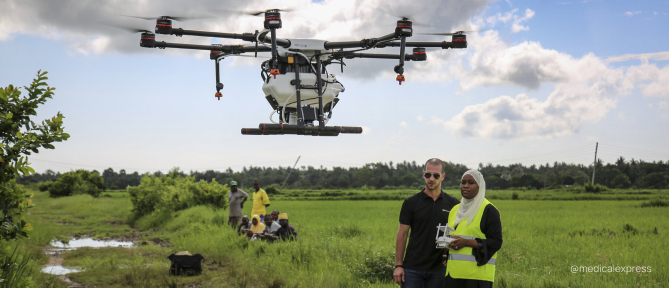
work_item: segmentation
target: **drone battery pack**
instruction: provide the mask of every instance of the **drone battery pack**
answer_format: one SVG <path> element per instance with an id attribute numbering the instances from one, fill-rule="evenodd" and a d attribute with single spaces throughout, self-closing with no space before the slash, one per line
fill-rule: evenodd
<path id="1" fill-rule="evenodd" d="M 317 108 L 313 107 L 305 106 L 306 107 L 302 107 L 302 109 L 303 117 L 304 121 L 313 121 L 317 120 Z"/>

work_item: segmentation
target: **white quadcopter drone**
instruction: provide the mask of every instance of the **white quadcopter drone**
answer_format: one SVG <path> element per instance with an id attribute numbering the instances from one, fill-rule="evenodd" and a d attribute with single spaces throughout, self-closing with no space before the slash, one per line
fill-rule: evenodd
<path id="1" fill-rule="evenodd" d="M 440 222 L 437 227 L 437 231 L 436 240 L 437 245 L 436 248 L 440 249 L 447 248 L 450 243 L 457 239 L 450 237 L 453 235 L 450 233 L 455 231 L 455 230 L 447 224 L 443 226 L 442 226 Z"/>
<path id="2" fill-rule="evenodd" d="M 452 42 L 407 42 L 406 38 L 413 35 L 412 21 L 405 17 L 397 21 L 394 32 L 380 37 L 355 41 L 333 42 L 324 40 L 304 39 L 280 39 L 276 37 L 276 30 L 282 27 L 280 8 L 247 14 L 256 16 L 264 14 L 264 30 L 253 33 L 225 33 L 189 30 L 172 27 L 172 20 L 180 21 L 188 17 L 163 16 L 157 17 L 135 17 L 148 20 L 156 20 L 155 33 L 179 36 L 185 35 L 236 39 L 256 43 L 252 46 L 236 45 L 195 45 L 156 41 L 154 33 L 147 30 L 131 29 L 136 32 L 142 32 L 140 46 L 148 48 L 174 48 L 204 50 L 211 51 L 210 58 L 216 62 L 216 98 L 220 100 L 223 87 L 219 75 L 219 62 L 228 56 L 234 56 L 252 52 L 257 56 L 257 52 L 271 52 L 271 59 L 261 64 L 262 89 L 273 110 L 269 120 L 273 123 L 261 123 L 258 128 L 242 128 L 241 133 L 247 135 L 271 135 L 290 134 L 320 136 L 337 136 L 341 133 L 362 133 L 362 127 L 326 126 L 332 115 L 332 111 L 339 101 L 339 93 L 345 90 L 344 85 L 336 79 L 335 75 L 327 72 L 326 67 L 334 63 L 339 64 L 343 73 L 344 59 L 363 58 L 396 59 L 400 61 L 393 70 L 398 74 L 396 80 L 401 84 L 404 80 L 404 61 L 426 61 L 426 48 L 467 48 L 465 31 L 449 33 L 430 33 L 426 35 L 452 35 Z M 400 54 L 359 53 L 358 51 L 386 47 L 400 47 Z M 406 47 L 415 47 L 411 54 L 405 54 Z M 278 122 L 272 119 L 274 113 L 278 113 Z"/>

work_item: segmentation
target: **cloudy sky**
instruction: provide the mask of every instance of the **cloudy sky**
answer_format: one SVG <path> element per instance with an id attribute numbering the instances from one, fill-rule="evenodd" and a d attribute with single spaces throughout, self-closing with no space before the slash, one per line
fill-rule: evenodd
<path id="1" fill-rule="evenodd" d="M 485 1 L 410 1 L 306 1 L 148 1 L 0 0 L 0 86 L 28 85 L 38 69 L 49 71 L 49 84 L 57 89 L 54 98 L 38 110 L 37 121 L 62 112 L 65 116 L 65 130 L 72 138 L 29 158 L 37 171 L 52 170 L 123 168 L 130 171 L 165 171 L 176 165 L 183 170 L 239 170 L 245 166 L 289 166 L 301 155 L 300 166 L 358 166 L 372 162 L 424 161 L 432 156 L 474 167 L 480 163 L 491 164 L 593 163 L 595 143 L 599 142 L 599 158 L 611 163 L 619 156 L 650 161 L 669 159 L 669 1 Z M 271 110 L 262 93 L 259 66 L 264 59 L 240 58 L 223 60 L 221 75 L 224 86 L 222 101 L 216 101 L 214 67 L 206 52 L 139 48 L 139 36 L 113 27 L 109 24 L 153 30 L 154 22 L 117 15 L 157 16 L 161 15 L 214 16 L 172 25 L 186 29 L 242 33 L 262 29 L 262 18 L 235 14 L 231 10 L 248 11 L 289 7 L 298 9 L 281 15 L 284 23 L 278 37 L 327 39 L 331 41 L 356 40 L 392 33 L 397 15 L 407 16 L 425 25 L 415 27 L 414 33 L 468 30 L 468 50 L 428 50 L 428 62 L 406 64 L 406 82 L 399 86 L 392 70 L 395 60 L 350 59 L 342 75 L 337 66 L 330 69 L 346 86 L 329 125 L 364 126 L 365 134 L 333 137 L 240 135 L 240 128 L 266 123 Z M 234 44 L 240 41 L 158 35 L 160 41 L 202 44 L 215 43 Z M 411 40 L 450 41 L 450 37 L 415 35 Z M 373 53 L 391 53 L 379 49 Z"/>

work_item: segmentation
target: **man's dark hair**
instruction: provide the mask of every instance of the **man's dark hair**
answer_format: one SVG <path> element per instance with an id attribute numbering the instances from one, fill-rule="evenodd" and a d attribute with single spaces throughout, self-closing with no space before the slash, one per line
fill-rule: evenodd
<path id="1" fill-rule="evenodd" d="M 255 184 L 256 182 L 259 183 L 259 181 L 260 180 L 256 179 L 252 182 Z"/>
<path id="2" fill-rule="evenodd" d="M 425 171 L 428 165 L 437 166 L 441 167 L 441 173 L 445 173 L 444 162 L 441 160 L 437 158 L 432 158 L 426 161 L 424 169 Z"/>

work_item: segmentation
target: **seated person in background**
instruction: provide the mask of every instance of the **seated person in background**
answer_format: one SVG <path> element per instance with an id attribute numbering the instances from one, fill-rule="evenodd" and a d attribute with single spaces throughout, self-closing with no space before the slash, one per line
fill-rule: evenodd
<path id="1" fill-rule="evenodd" d="M 259 215 L 258 216 L 257 214 L 252 216 L 252 220 L 251 221 L 252 225 L 250 229 L 246 231 L 247 236 L 253 239 L 254 237 L 253 237 L 255 233 L 261 233 L 265 229 L 265 225 L 261 222 Z"/>
<path id="2" fill-rule="evenodd" d="M 289 225 L 287 213 L 281 213 L 283 214 L 279 214 L 279 223 L 281 227 L 275 232 L 274 236 L 266 236 L 270 239 L 274 240 L 278 239 L 285 240 L 292 240 L 297 239 L 297 235 L 298 236 L 293 227 Z"/>
<path id="3" fill-rule="evenodd" d="M 271 217 L 275 223 L 276 221 L 277 225 L 278 223 L 279 225 L 278 220 L 279 211 L 277 210 L 275 210 L 271 212 Z"/>
<path id="4" fill-rule="evenodd" d="M 257 237 L 263 239 L 269 240 L 270 239 L 266 236 L 273 236 L 277 230 L 281 228 L 281 227 L 278 223 L 274 222 L 271 214 L 268 214 L 264 216 L 265 228 L 262 233 L 256 234 Z"/>
<path id="5" fill-rule="evenodd" d="M 248 216 L 244 215 L 241 219 L 241 223 L 237 230 L 237 233 L 241 235 L 245 235 L 247 230 L 249 230 L 252 226 L 252 225 L 249 221 L 249 220 Z"/>

